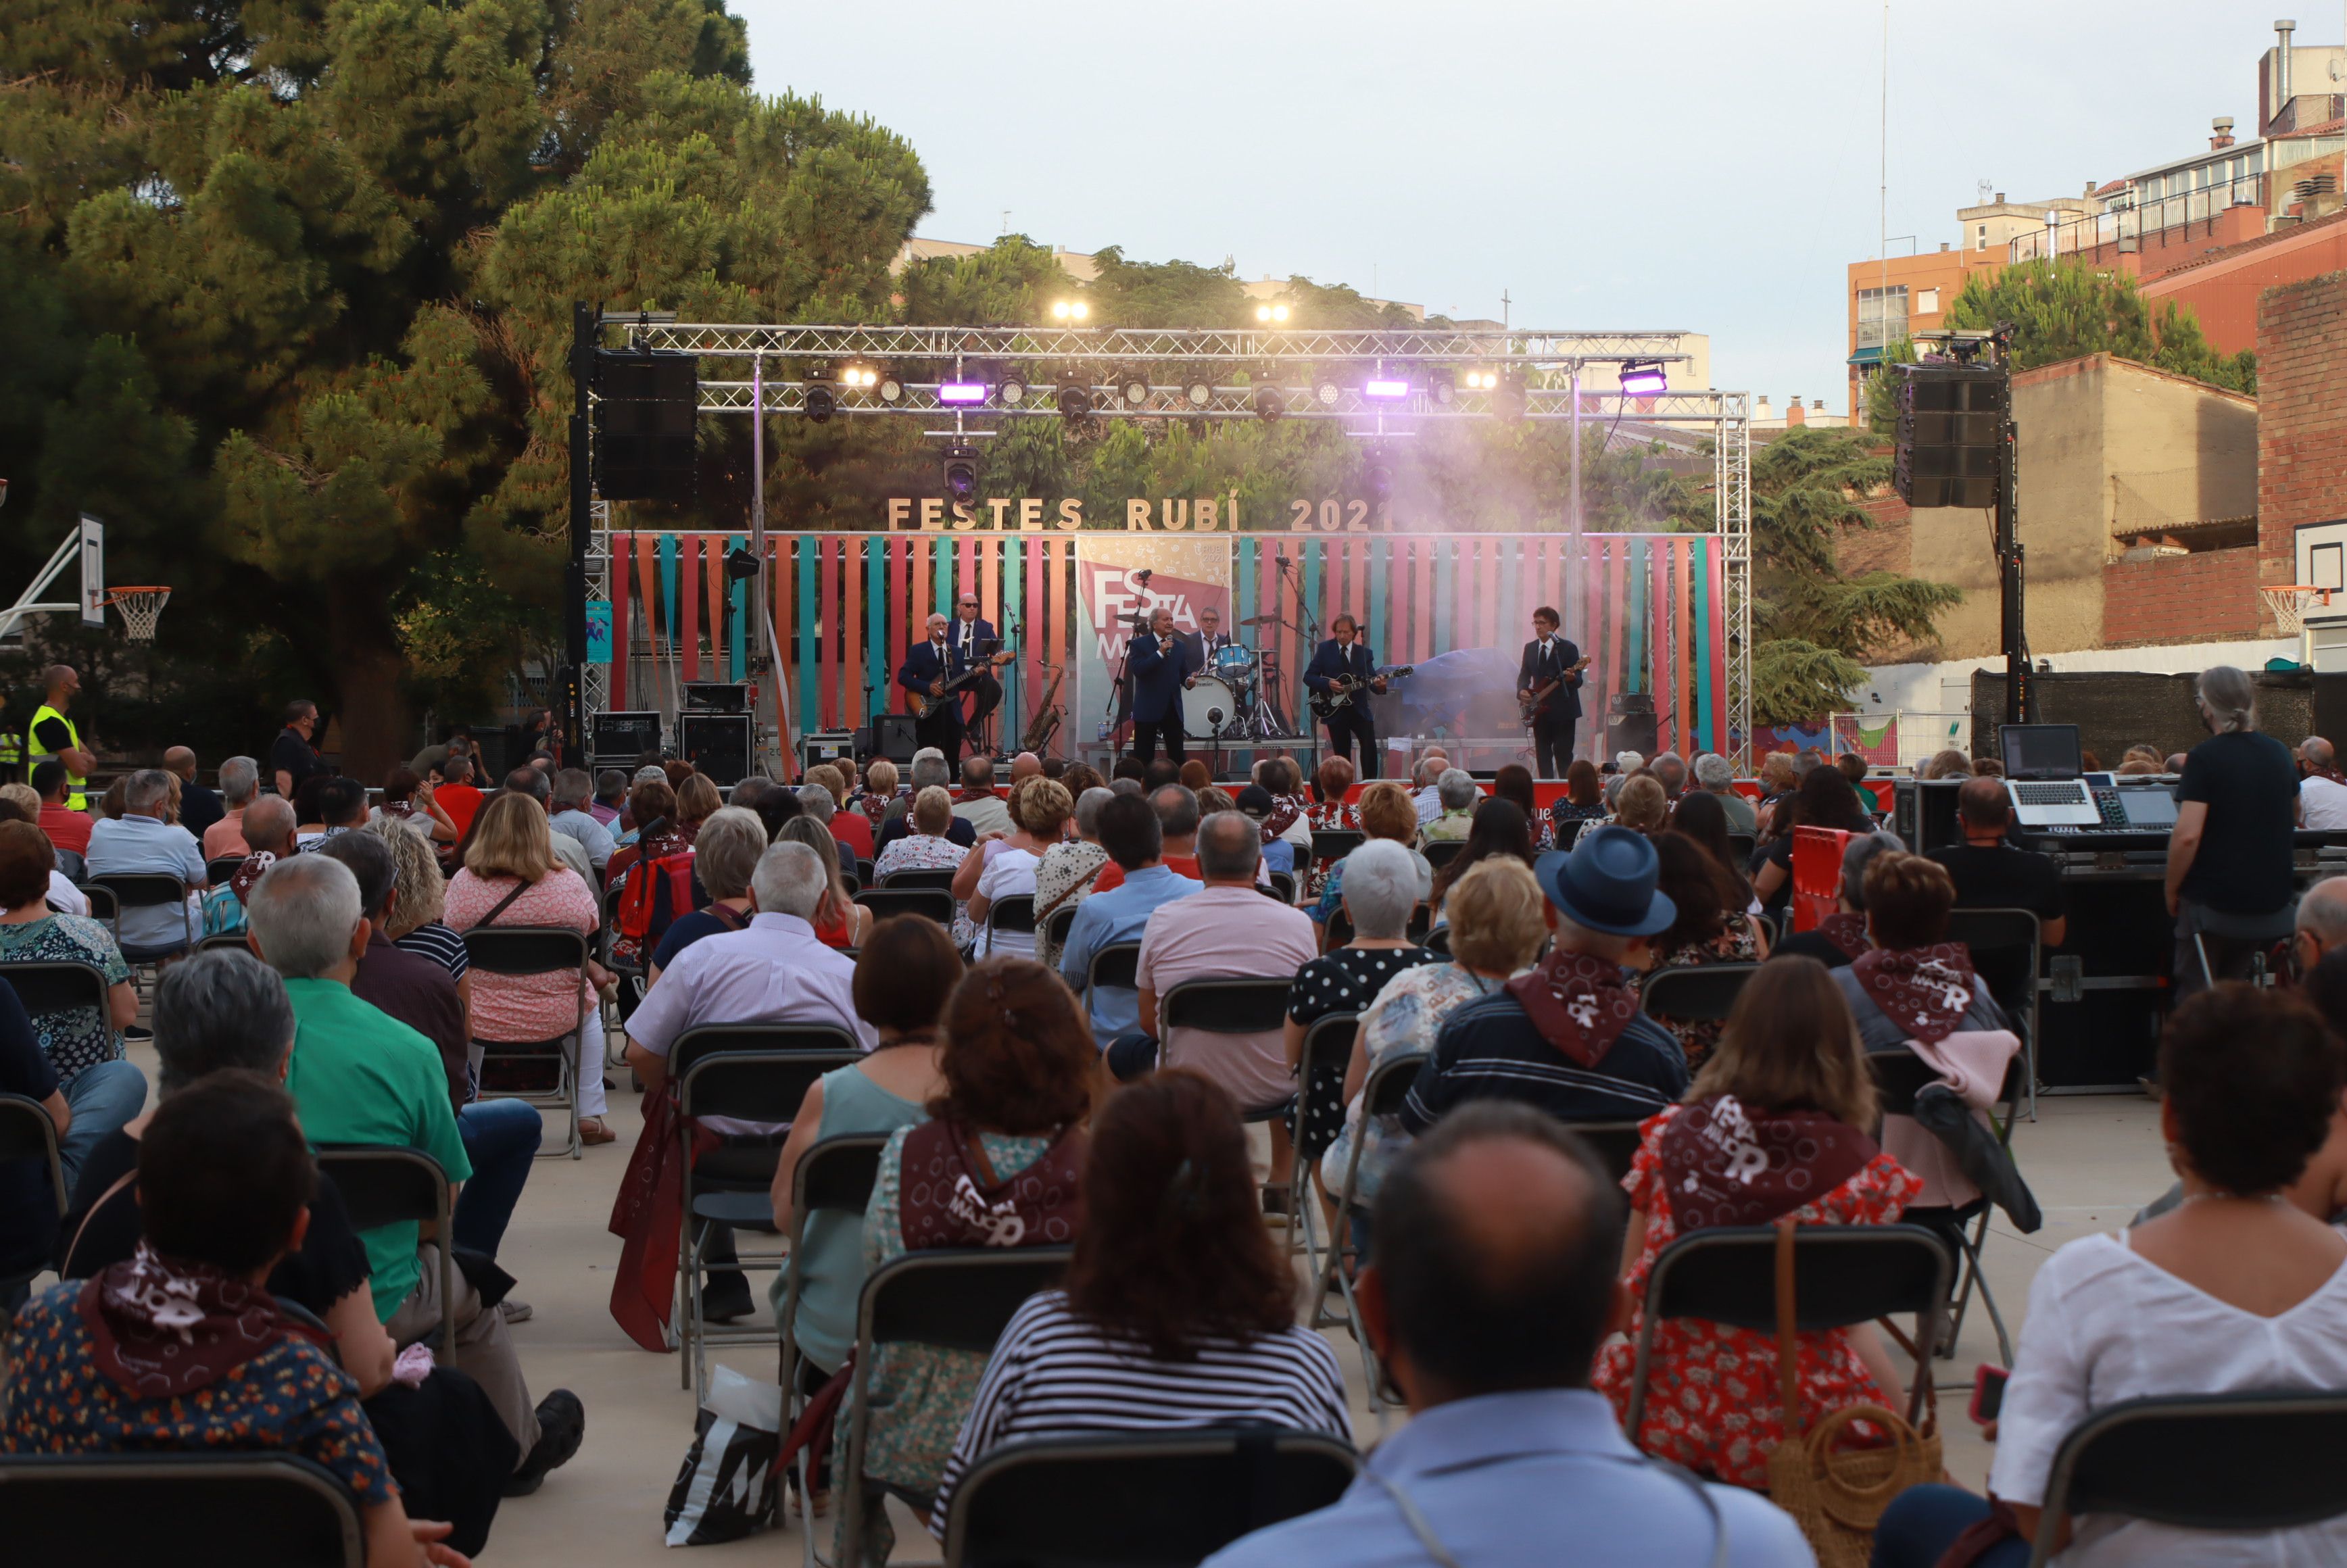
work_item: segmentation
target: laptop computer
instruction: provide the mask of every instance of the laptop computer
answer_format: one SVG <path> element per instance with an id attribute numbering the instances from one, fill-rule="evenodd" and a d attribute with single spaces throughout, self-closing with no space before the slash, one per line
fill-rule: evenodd
<path id="1" fill-rule="evenodd" d="M 2070 724 L 2007 724 L 2000 728 L 2000 745 L 2006 774 L 2006 787 L 2019 825 L 2025 828 L 2100 825 L 2101 814 L 2083 776 L 2082 752 L 2077 726 Z"/>

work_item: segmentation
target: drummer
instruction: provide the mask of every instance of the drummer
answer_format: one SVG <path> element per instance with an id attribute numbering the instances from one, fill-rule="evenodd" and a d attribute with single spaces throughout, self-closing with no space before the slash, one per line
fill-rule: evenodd
<path id="1" fill-rule="evenodd" d="M 1194 672 L 1185 682 L 1186 687 L 1194 687 L 1199 673 L 1214 672 L 1216 666 L 1215 653 L 1218 650 L 1237 647 L 1236 639 L 1221 630 L 1220 611 L 1213 606 L 1206 606 L 1198 612 L 1199 630 L 1186 638 L 1192 643 Z"/>

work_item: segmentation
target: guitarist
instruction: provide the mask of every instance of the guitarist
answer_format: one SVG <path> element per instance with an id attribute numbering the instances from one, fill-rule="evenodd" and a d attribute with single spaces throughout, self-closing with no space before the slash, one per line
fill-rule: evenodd
<path id="1" fill-rule="evenodd" d="M 1359 776 L 1368 780 L 1381 777 L 1381 754 L 1367 695 L 1387 690 L 1386 680 L 1377 675 L 1372 652 L 1359 638 L 1358 620 L 1347 612 L 1331 622 L 1332 637 L 1321 644 L 1303 674 L 1306 686 L 1316 693 L 1328 694 L 1337 681 L 1349 677 L 1356 683 L 1354 701 L 1328 715 L 1326 721 L 1331 755 L 1351 758 L 1355 737 L 1360 742 Z"/>
<path id="2" fill-rule="evenodd" d="M 1582 712 L 1580 691 L 1583 683 L 1581 653 L 1574 643 L 1560 636 L 1561 620 L 1556 610 L 1543 605 L 1532 613 L 1533 640 L 1524 646 L 1520 664 L 1518 698 L 1532 708 L 1530 719 L 1540 777 L 1560 778 L 1573 761 L 1577 721 Z"/>
<path id="3" fill-rule="evenodd" d="M 932 613 L 927 620 L 927 639 L 911 646 L 897 676 L 897 684 L 915 700 L 940 695 L 948 683 L 964 674 L 966 668 L 958 651 L 947 639 L 948 618 L 942 613 Z M 918 745 L 936 748 L 944 753 L 948 769 L 958 768 L 963 743 L 964 726 L 958 699 L 939 704 L 928 716 L 916 719 L 916 735 Z"/>
<path id="4" fill-rule="evenodd" d="M 979 600 L 974 593 L 965 592 L 958 598 L 956 618 L 948 630 L 958 669 L 966 671 L 983 662 L 989 666 L 967 688 L 975 695 L 965 722 L 968 733 L 982 737 L 984 722 L 1002 700 L 1003 688 L 991 671 L 1011 661 L 1015 654 L 1000 650 L 988 659 L 981 654 L 984 647 L 996 641 L 998 632 L 992 623 L 979 617 Z"/>
<path id="5" fill-rule="evenodd" d="M 1128 646 L 1127 667 L 1133 688 L 1132 713 L 1134 723 L 1135 753 L 1144 764 L 1154 761 L 1162 737 L 1167 756 L 1176 764 L 1185 761 L 1182 691 L 1186 679 L 1197 671 L 1195 646 L 1175 631 L 1172 610 L 1161 607 L 1153 611 L 1147 631 L 1134 631 Z"/>

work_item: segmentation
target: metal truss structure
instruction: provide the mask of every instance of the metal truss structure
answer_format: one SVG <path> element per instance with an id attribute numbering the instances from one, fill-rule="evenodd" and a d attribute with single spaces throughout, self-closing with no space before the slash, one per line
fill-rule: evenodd
<path id="1" fill-rule="evenodd" d="M 691 354 L 702 360 L 701 412 L 805 416 L 809 389 L 820 386 L 832 399 L 832 417 L 951 416 L 954 427 L 925 433 L 958 438 L 985 436 L 1004 419 L 1061 417 L 1060 389 L 1083 387 L 1092 419 L 1258 420 L 1265 387 L 1278 389 L 1281 417 L 1342 421 L 1361 438 L 1388 440 L 1428 421 L 1501 417 L 1604 425 L 1623 420 L 1708 434 L 1712 440 L 1715 530 L 1726 543 L 1727 685 L 1737 767 L 1748 773 L 1752 758 L 1751 525 L 1748 394 L 1700 390 L 1643 396 L 1582 386 L 1584 366 L 1689 363 L 1677 331 L 1466 331 L 1440 327 L 1348 331 L 682 323 L 647 314 L 603 313 L 589 329 L 582 309 L 580 327 L 606 345 L 610 329 L 625 329 L 629 348 Z M 591 540 L 581 563 L 589 595 L 608 599 L 610 507 L 599 498 L 591 504 Z M 939 384 L 976 379 L 988 384 L 983 404 L 940 402 Z M 586 712 L 603 710 L 607 672 L 580 665 Z M 1370 398 L 1362 383 L 1379 371 L 1409 383 L 1404 397 Z M 1573 443 L 1573 499 L 1564 532 L 1580 533 L 1580 441 Z M 880 373 L 868 385 L 839 379 L 849 366 Z M 1018 378 L 1023 389 L 1015 404 L 1003 399 L 1003 382 Z M 1468 384 L 1471 373 L 1496 374 L 1494 387 Z"/>

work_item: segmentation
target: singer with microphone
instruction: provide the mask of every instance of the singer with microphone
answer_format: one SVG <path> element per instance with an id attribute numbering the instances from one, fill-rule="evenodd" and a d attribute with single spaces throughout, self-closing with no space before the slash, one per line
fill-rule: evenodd
<path id="1" fill-rule="evenodd" d="M 1145 764 L 1155 761 L 1162 739 L 1167 756 L 1177 764 L 1186 760 L 1181 698 L 1184 680 L 1197 669 L 1191 644 L 1175 631 L 1172 610 L 1161 606 L 1153 612 L 1146 630 L 1136 628 L 1128 644 L 1127 665 L 1132 682 L 1136 755 Z"/>

